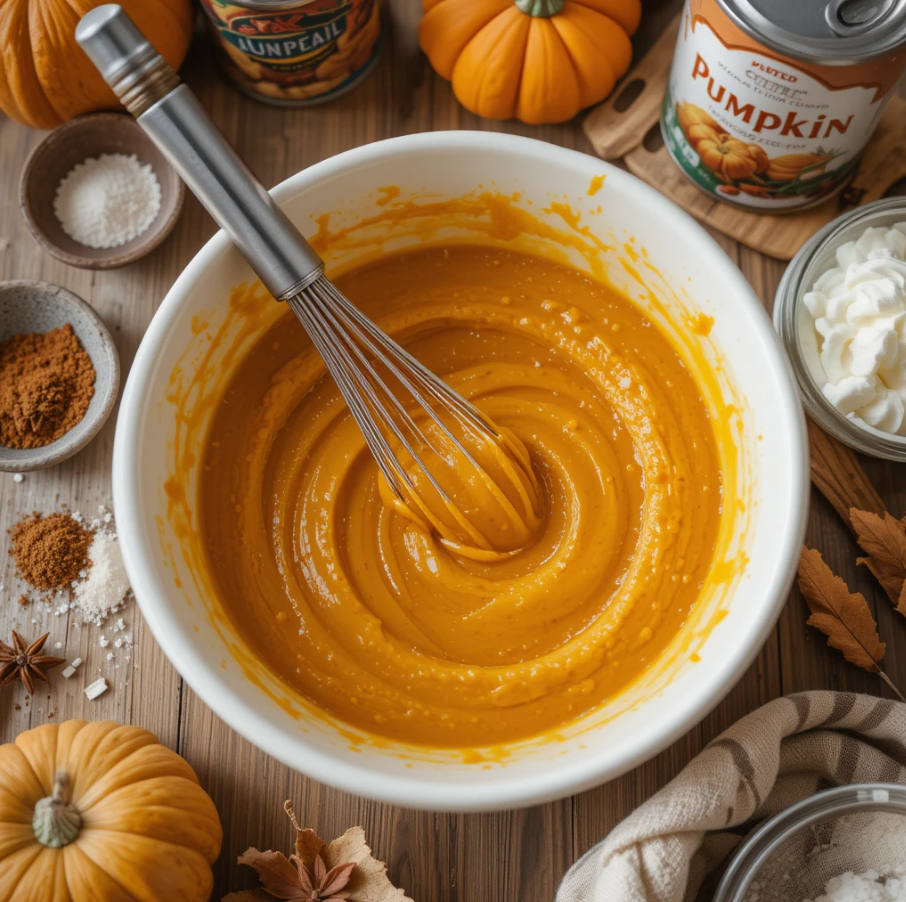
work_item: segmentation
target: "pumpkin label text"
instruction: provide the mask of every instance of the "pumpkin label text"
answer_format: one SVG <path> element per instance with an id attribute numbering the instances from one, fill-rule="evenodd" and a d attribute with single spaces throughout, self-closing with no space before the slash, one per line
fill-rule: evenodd
<path id="1" fill-rule="evenodd" d="M 798 208 L 819 202 L 842 187 L 853 173 L 864 148 L 878 122 L 889 95 L 890 66 L 884 60 L 852 66 L 825 67 L 779 56 L 739 29 L 712 0 L 687 0 L 662 112 L 662 132 L 669 152 L 687 176 L 705 191 L 744 206 L 772 210 Z"/>

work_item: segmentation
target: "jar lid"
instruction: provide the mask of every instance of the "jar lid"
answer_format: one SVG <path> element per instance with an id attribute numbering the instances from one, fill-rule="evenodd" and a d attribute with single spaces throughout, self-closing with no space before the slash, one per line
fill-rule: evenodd
<path id="1" fill-rule="evenodd" d="M 906 0 L 716 0 L 725 12 L 741 29 L 764 45 L 791 58 L 830 65 L 845 65 L 868 61 L 887 55 L 906 45 Z"/>

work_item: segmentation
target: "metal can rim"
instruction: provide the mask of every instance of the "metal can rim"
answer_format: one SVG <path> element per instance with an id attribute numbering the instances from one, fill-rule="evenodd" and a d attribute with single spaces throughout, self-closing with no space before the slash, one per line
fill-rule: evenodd
<path id="1" fill-rule="evenodd" d="M 769 18 L 754 8 L 749 0 L 715 0 L 719 7 L 733 22 L 748 35 L 770 49 L 791 59 L 820 65 L 843 66 L 869 62 L 889 56 L 906 47 L 906 2 L 900 1 L 873 31 L 862 31 L 848 38 L 842 34 L 836 38 L 812 38 L 777 27 Z M 781 33 L 772 37 L 771 28 Z M 874 36 L 874 40 L 865 40 Z"/>

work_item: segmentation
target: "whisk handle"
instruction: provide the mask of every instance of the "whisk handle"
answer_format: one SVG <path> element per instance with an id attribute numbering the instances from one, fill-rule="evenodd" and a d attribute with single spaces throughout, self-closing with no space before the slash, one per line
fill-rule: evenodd
<path id="1" fill-rule="evenodd" d="M 138 30 L 126 13 L 117 4 L 106 4 L 90 10 L 78 24 L 75 37 L 110 86 L 188 186 L 245 257 L 270 292 L 281 301 L 301 291 L 324 271 L 323 261 L 278 206 L 210 118 L 197 99 Z"/>

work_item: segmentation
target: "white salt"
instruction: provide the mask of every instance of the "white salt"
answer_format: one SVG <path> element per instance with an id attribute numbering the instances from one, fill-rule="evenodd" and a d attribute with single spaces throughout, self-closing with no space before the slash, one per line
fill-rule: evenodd
<path id="1" fill-rule="evenodd" d="M 129 593 L 130 588 L 118 542 L 114 534 L 106 530 L 96 529 L 89 550 L 90 567 L 86 578 L 79 581 L 73 590 L 73 605 L 81 615 L 83 621 L 92 622 L 99 625 L 112 613 L 120 607 Z M 102 638 L 102 646 L 107 642 Z"/>
<path id="2" fill-rule="evenodd" d="M 906 902 L 906 872 L 899 872 L 883 876 L 872 869 L 859 874 L 849 871 L 830 879 L 825 886 L 825 894 L 816 897 L 814 902 Z"/>
<path id="3" fill-rule="evenodd" d="M 85 688 L 85 694 L 88 699 L 91 700 L 95 699 L 108 690 L 107 680 L 103 678 L 98 679 Z"/>
<path id="4" fill-rule="evenodd" d="M 158 216 L 161 206 L 161 187 L 151 165 L 141 163 L 135 155 L 103 154 L 76 165 L 59 184 L 54 202 L 54 212 L 65 233 L 84 246 L 95 248 L 110 248 L 120 246 L 145 232 Z"/>
<path id="5" fill-rule="evenodd" d="M 75 667 L 69 664 L 62 672 L 62 678 L 68 679 L 72 677 L 77 671 Z"/>
<path id="6" fill-rule="evenodd" d="M 82 661 L 83 660 L 79 656 L 70 663 L 72 667 L 77 668 L 81 665 Z"/>
<path id="7" fill-rule="evenodd" d="M 15 473 L 13 477 L 13 482 L 20 483 L 24 481 L 25 477 L 22 473 Z"/>

